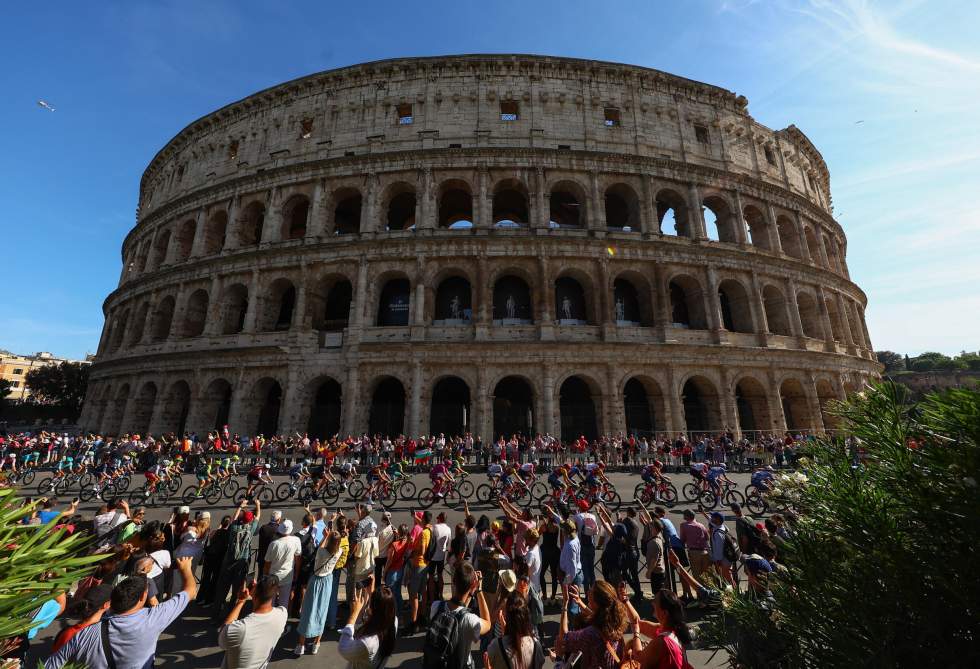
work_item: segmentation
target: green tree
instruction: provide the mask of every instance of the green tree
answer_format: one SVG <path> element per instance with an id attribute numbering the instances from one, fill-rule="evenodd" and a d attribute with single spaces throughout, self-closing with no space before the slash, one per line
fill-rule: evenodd
<path id="1" fill-rule="evenodd" d="M 68 590 L 74 582 L 88 574 L 93 564 L 103 559 L 105 555 L 88 555 L 90 537 L 80 532 L 69 535 L 62 529 L 54 529 L 59 519 L 54 519 L 47 526 L 25 525 L 20 521 L 32 514 L 35 504 L 24 505 L 12 488 L 0 488 L 0 640 L 9 639 L 30 629 L 33 612 L 46 600 Z"/>
<path id="2" fill-rule="evenodd" d="M 862 441 L 869 460 L 854 470 L 843 444 L 818 439 L 804 467 L 809 479 L 800 497 L 801 518 L 783 552 L 786 572 L 771 581 L 773 596 L 764 606 L 744 595 L 729 596 L 725 609 L 708 624 L 705 635 L 710 643 L 728 649 L 731 665 L 746 668 L 925 667 L 980 667 L 980 582 L 975 573 L 980 543 L 980 515 L 976 511 L 980 465 L 980 392 L 958 389 L 930 395 L 916 405 L 909 404 L 903 387 L 886 384 L 875 386 L 832 409 L 841 417 L 843 429 Z"/>
<path id="3" fill-rule="evenodd" d="M 12 382 L 6 379 L 0 379 L 0 407 L 4 406 L 7 397 L 10 393 L 12 388 Z"/>
<path id="4" fill-rule="evenodd" d="M 980 352 L 963 352 L 954 358 L 955 361 L 963 364 L 971 371 L 980 371 Z"/>
<path id="5" fill-rule="evenodd" d="M 911 369 L 918 372 L 939 371 L 946 371 L 958 368 L 958 366 L 950 356 L 937 352 L 926 352 L 911 359 Z"/>
<path id="6" fill-rule="evenodd" d="M 878 361 L 885 366 L 885 372 L 892 372 L 903 371 L 905 368 L 905 361 L 903 355 L 890 351 L 876 351 L 876 356 Z"/>
<path id="7" fill-rule="evenodd" d="M 75 411 L 79 411 L 85 396 L 90 369 L 90 365 L 74 362 L 63 362 L 57 365 L 48 365 L 31 369 L 26 376 L 26 383 L 33 397 L 42 402 L 70 408 Z"/>

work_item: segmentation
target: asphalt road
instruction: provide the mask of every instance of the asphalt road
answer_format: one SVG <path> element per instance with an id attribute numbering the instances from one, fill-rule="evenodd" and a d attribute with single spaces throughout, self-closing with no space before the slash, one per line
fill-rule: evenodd
<path id="1" fill-rule="evenodd" d="M 222 652 L 217 646 L 217 629 L 210 621 L 209 611 L 191 603 L 185 613 L 160 636 L 156 658 L 156 666 L 207 667 L 220 667 Z M 295 644 L 295 632 L 289 630 L 274 652 L 270 665 L 273 669 L 312 667 L 346 667 L 336 650 L 339 634 L 325 631 L 318 655 L 296 658 L 291 654 Z M 395 652 L 386 666 L 393 668 L 412 668 L 421 666 L 421 651 L 424 635 L 418 634 L 412 637 L 398 639 Z M 32 646 L 32 656 L 42 659 L 46 657 L 53 637 L 62 627 L 60 619 L 38 635 Z M 609 477 L 624 500 L 623 510 L 639 480 L 639 475 L 613 472 Z M 543 631 L 545 644 L 552 647 L 557 633 L 560 606 L 546 605 Z M 689 660 L 696 668 L 726 666 L 722 652 L 712 658 L 712 652 L 696 650 L 689 653 Z M 293 501 L 263 509 L 262 524 L 268 519 L 267 511 L 278 509 L 299 528 L 303 511 L 300 503 Z M 217 524 L 222 515 L 234 513 L 234 508 L 228 499 L 214 506 L 203 502 L 190 508 L 192 512 L 207 509 L 211 511 L 213 524 Z M 411 513 L 417 508 L 409 502 L 398 502 L 391 510 L 393 523 L 412 526 Z M 450 527 L 464 518 L 463 508 L 447 508 L 437 504 L 432 507 L 433 515 L 440 509 L 445 510 Z M 499 510 L 473 501 L 470 505 L 472 513 L 478 517 L 482 514 L 495 518 L 501 515 Z M 148 519 L 166 521 L 174 504 L 148 509 Z M 681 503 L 668 511 L 676 526 L 681 522 L 683 510 L 693 505 Z M 350 517 L 353 513 L 354 501 L 343 495 L 337 505 Z M 732 474 L 741 491 L 748 484 L 749 474 Z M 686 474 L 672 474 L 672 479 L 678 489 L 691 478 Z M 648 599 L 638 611 L 647 619 L 654 618 Z M 428 484 L 428 476 L 416 474 L 413 478 L 419 490 Z M 94 503 L 80 505 L 80 512 L 90 517 L 97 507 Z M 688 620 L 696 625 L 701 617 L 700 611 L 691 611 Z M 485 480 L 484 474 L 475 474 L 470 477 L 476 486 Z M 341 605 L 338 622 L 346 622 L 346 609 Z M 645 581 L 646 596 L 651 597 L 649 582 Z M 24 494 L 34 494 L 34 487 L 27 487 Z M 376 507 L 374 517 L 379 518 L 381 509 Z M 290 619 L 290 629 L 295 627 L 296 619 Z M 730 513 L 723 509 L 728 520 L 732 520 Z M 34 661 L 30 660 L 27 666 L 34 666 Z M 286 477 L 276 477 L 277 483 Z M 729 530 L 735 527 L 729 521 Z"/>

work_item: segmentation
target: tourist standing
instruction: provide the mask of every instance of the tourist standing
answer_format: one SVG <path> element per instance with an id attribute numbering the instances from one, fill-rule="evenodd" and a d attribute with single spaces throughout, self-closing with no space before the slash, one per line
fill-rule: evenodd
<path id="1" fill-rule="evenodd" d="M 276 606 L 275 602 L 279 597 L 281 583 L 275 575 L 264 575 L 251 590 L 247 585 L 241 589 L 235 603 L 219 633 L 218 644 L 225 652 L 221 669 L 263 669 L 267 666 L 272 653 L 285 628 L 288 613 L 284 606 Z M 237 619 L 245 603 L 250 599 L 253 603 L 253 612 L 241 620 Z"/>
<path id="2" fill-rule="evenodd" d="M 301 563 L 302 550 L 300 538 L 292 535 L 293 525 L 291 520 L 287 519 L 281 522 L 277 529 L 277 538 L 269 544 L 264 559 L 264 574 L 275 576 L 278 580 L 279 586 L 276 606 L 288 607 L 291 593 L 294 574 L 298 573 Z"/>
<path id="3" fill-rule="evenodd" d="M 318 652 L 320 639 L 327 620 L 329 604 L 332 598 L 332 591 L 337 583 L 334 577 L 335 568 L 342 555 L 340 532 L 326 530 L 316 553 L 312 572 L 303 601 L 299 622 L 297 628 L 298 642 L 293 654 L 300 656 L 306 652 L 307 641 L 311 642 L 309 653 L 314 654 Z"/>

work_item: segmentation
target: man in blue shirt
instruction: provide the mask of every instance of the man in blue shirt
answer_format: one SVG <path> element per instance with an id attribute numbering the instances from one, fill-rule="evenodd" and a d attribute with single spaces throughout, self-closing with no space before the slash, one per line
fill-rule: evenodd
<path id="1" fill-rule="evenodd" d="M 42 510 L 37 513 L 40 520 L 40 524 L 45 525 L 52 520 L 58 518 L 63 513 L 54 509 L 55 500 L 51 499 L 45 499 L 42 504 Z M 75 498 L 64 513 L 70 516 L 74 514 L 77 508 L 78 500 Z"/>

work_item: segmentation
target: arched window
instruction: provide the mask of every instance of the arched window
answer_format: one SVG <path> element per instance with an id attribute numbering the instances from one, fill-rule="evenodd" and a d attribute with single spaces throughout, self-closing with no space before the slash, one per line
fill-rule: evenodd
<path id="1" fill-rule="evenodd" d="M 728 203 L 724 198 L 717 196 L 709 196 L 704 199 L 703 204 L 704 217 L 707 232 L 710 239 L 728 243 L 734 243 L 737 241 L 735 225 L 739 224 L 735 222 L 735 218 Z"/>
<path id="2" fill-rule="evenodd" d="M 390 231 L 414 229 L 416 224 L 416 193 L 408 184 L 399 184 L 388 202 L 386 218 L 386 230 Z"/>
<path id="3" fill-rule="evenodd" d="M 175 300 L 173 296 L 167 296 L 161 299 L 154 313 L 153 324 L 151 338 L 153 342 L 160 342 L 164 341 L 169 337 L 172 324 L 175 306 Z"/>
<path id="4" fill-rule="evenodd" d="M 326 331 L 341 331 L 348 326 L 353 295 L 351 282 L 345 279 L 335 281 L 327 290 L 320 317 L 315 319 L 314 328 Z"/>
<path id="5" fill-rule="evenodd" d="M 533 323 L 533 314 L 530 290 L 526 282 L 517 276 L 508 275 L 500 278 L 495 282 L 493 294 L 493 319 L 501 323 L 508 324 Z"/>
<path id="6" fill-rule="evenodd" d="M 190 388 L 186 381 L 181 380 L 173 383 L 167 393 L 161 408 L 160 430 L 164 433 L 173 433 L 179 437 L 184 434 L 190 407 Z"/>
<path id="7" fill-rule="evenodd" d="M 598 437 L 597 413 L 592 391 L 587 381 L 577 376 L 571 376 L 562 383 L 559 392 L 560 396 L 561 438 L 566 443 L 571 442 L 582 436 L 591 441 Z"/>
<path id="8" fill-rule="evenodd" d="M 769 432 L 773 426 L 772 419 L 770 415 L 767 394 L 764 387 L 755 379 L 749 377 L 741 380 L 736 384 L 735 391 L 736 409 L 739 427 L 743 434 L 751 439 L 758 437 L 760 432 Z"/>
<path id="9" fill-rule="evenodd" d="M 286 204 L 283 208 L 283 220 L 282 239 L 287 240 L 301 239 L 306 236 L 309 208 L 309 200 L 304 196 L 293 196 Z"/>
<path id="10" fill-rule="evenodd" d="M 410 284 L 407 278 L 394 278 L 386 282 L 380 293 L 377 318 L 377 326 L 407 326 L 409 322 L 410 296 Z"/>
<path id="11" fill-rule="evenodd" d="M 635 191 L 630 187 L 624 184 L 615 184 L 606 190 L 604 200 L 606 227 L 610 230 L 627 232 L 640 231 L 639 203 Z"/>
<path id="12" fill-rule="evenodd" d="M 132 322 L 132 325 L 128 334 L 128 339 L 127 344 L 131 346 L 139 344 L 142 340 L 144 335 L 149 313 L 149 302 L 143 302 L 135 313 L 135 317 Z"/>
<path id="13" fill-rule="evenodd" d="M 334 211 L 334 234 L 338 235 L 349 234 L 356 234 L 360 232 L 362 209 L 362 196 L 358 191 L 351 189 L 344 189 L 336 193 L 334 197 L 336 204 Z"/>
<path id="14" fill-rule="evenodd" d="M 241 246 L 255 246 L 261 243 L 263 236 L 263 231 L 266 213 L 266 209 L 264 204 L 258 201 L 254 201 L 245 208 L 240 224 L 239 237 Z"/>
<path id="15" fill-rule="evenodd" d="M 435 386 L 432 392 L 430 414 L 429 435 L 436 435 L 443 434 L 448 437 L 460 436 L 469 431 L 470 409 L 470 393 L 469 388 L 465 381 L 457 377 L 447 377 L 440 380 Z"/>
<path id="16" fill-rule="evenodd" d="M 316 389 L 311 407 L 307 430 L 310 439 L 316 438 L 322 440 L 327 440 L 338 434 L 340 430 L 340 422 L 342 407 L 342 390 L 340 384 L 332 378 L 326 378 Z"/>
<path id="17" fill-rule="evenodd" d="M 183 332 L 182 333 L 185 338 L 196 337 L 202 335 L 205 328 L 209 303 L 209 296 L 207 291 L 203 289 L 196 289 L 189 297 L 186 304 L 184 316 Z"/>
<path id="18" fill-rule="evenodd" d="M 751 333 L 754 329 L 748 293 L 740 282 L 728 279 L 721 282 L 718 289 L 718 296 L 722 318 L 722 324 L 725 329 L 732 332 Z"/>
<path id="19" fill-rule="evenodd" d="M 768 284 L 763 290 L 763 300 L 769 332 L 779 335 L 786 336 L 792 335 L 788 314 L 788 304 L 782 292 L 776 287 Z"/>
<path id="20" fill-rule="evenodd" d="M 811 261 L 814 265 L 821 266 L 825 266 L 821 256 L 819 243 L 813 229 L 808 226 L 804 227 L 804 231 L 806 242 L 810 255 Z"/>
<path id="21" fill-rule="evenodd" d="M 230 411 L 233 391 L 231 385 L 226 379 L 214 379 L 208 386 L 203 397 L 202 417 L 207 420 L 206 424 L 212 429 L 221 430 L 229 421 Z"/>
<path id="22" fill-rule="evenodd" d="M 405 392 L 402 382 L 392 377 L 386 377 L 377 384 L 374 390 L 369 411 L 369 434 L 396 437 L 404 432 Z"/>
<path id="23" fill-rule="evenodd" d="M 154 244 L 154 257 L 152 265 L 154 269 L 158 268 L 165 262 L 171 235 L 170 231 L 166 230 L 158 234 Z"/>
<path id="24" fill-rule="evenodd" d="M 248 307 L 248 288 L 241 284 L 235 284 L 225 289 L 222 301 L 221 324 L 221 334 L 228 335 L 240 333 L 244 328 Z"/>
<path id="25" fill-rule="evenodd" d="M 142 387 L 134 400 L 133 405 L 126 420 L 126 425 L 129 432 L 145 435 L 149 432 L 150 425 L 157 398 L 158 392 L 157 386 L 151 382 L 147 382 Z"/>
<path id="26" fill-rule="evenodd" d="M 675 277 L 669 284 L 669 293 L 671 305 L 672 324 L 676 327 L 684 327 L 692 329 L 707 329 L 707 321 L 704 306 L 704 300 L 700 284 L 693 278 L 687 275 Z"/>
<path id="27" fill-rule="evenodd" d="M 472 196 L 468 184 L 460 180 L 450 180 L 442 185 L 440 191 L 438 214 L 439 228 L 463 229 L 473 227 L 473 219 Z"/>
<path id="28" fill-rule="evenodd" d="M 583 203 L 585 199 L 579 186 L 571 182 L 560 182 L 552 186 L 549 199 L 549 228 L 582 228 L 585 215 Z"/>
<path id="29" fill-rule="evenodd" d="M 819 339 L 823 337 L 823 329 L 821 325 L 821 318 L 817 302 L 809 293 L 799 293 L 797 299 L 804 336 Z"/>
<path id="30" fill-rule="evenodd" d="M 493 226 L 502 228 L 511 227 L 527 227 L 529 219 L 529 212 L 527 191 L 521 183 L 515 180 L 506 180 L 496 185 L 493 199 L 492 212 Z"/>
<path id="31" fill-rule="evenodd" d="M 283 278 L 278 278 L 271 284 L 264 302 L 259 302 L 265 307 L 260 331 L 281 331 L 290 329 L 293 319 L 296 297 L 296 288 L 290 280 Z"/>
<path id="32" fill-rule="evenodd" d="M 661 234 L 683 237 L 693 237 L 691 229 L 690 220 L 687 204 L 683 196 L 671 189 L 666 189 L 658 192 L 655 203 L 657 212 L 659 226 Z"/>
<path id="33" fill-rule="evenodd" d="M 780 396 L 787 429 L 792 432 L 808 432 L 813 428 L 813 423 L 805 393 L 800 382 L 794 379 L 787 379 L 780 385 Z"/>
<path id="34" fill-rule="evenodd" d="M 836 300 L 829 298 L 825 298 L 825 304 L 828 314 L 831 326 L 831 333 L 834 340 L 840 342 L 844 342 L 844 329 L 842 323 L 841 316 L 838 310 Z"/>
<path id="35" fill-rule="evenodd" d="M 768 225 L 766 221 L 765 217 L 759 209 L 751 205 L 747 205 L 744 209 L 744 217 L 749 233 L 750 241 L 753 246 L 766 250 L 770 250 L 770 242 Z"/>
<path id="36" fill-rule="evenodd" d="M 657 413 L 656 402 L 662 403 L 663 399 L 660 389 L 654 382 L 635 377 L 628 380 L 624 387 L 623 396 L 626 429 L 628 434 L 638 437 L 652 437 L 657 429 Z"/>
<path id="37" fill-rule="evenodd" d="M 719 412 L 718 395 L 713 383 L 703 377 L 693 377 L 685 383 L 682 392 L 682 403 L 687 431 L 693 434 L 712 432 L 719 429 Z"/>
<path id="38" fill-rule="evenodd" d="M 786 216 L 779 216 L 777 219 L 777 230 L 783 252 L 787 255 L 797 259 L 802 259 L 802 254 L 800 247 L 800 240 L 795 223 Z"/>
<path id="39" fill-rule="evenodd" d="M 625 279 L 619 278 L 614 281 L 613 292 L 614 317 L 618 325 L 636 326 L 641 325 L 641 308 L 638 293 L 633 283 Z"/>
<path id="40" fill-rule="evenodd" d="M 588 323 L 588 311 L 585 292 L 580 283 L 574 279 L 566 276 L 558 278 L 555 282 L 555 304 L 557 320 L 561 325 L 583 325 Z"/>
<path id="41" fill-rule="evenodd" d="M 440 283 L 436 293 L 434 319 L 434 324 L 450 324 L 467 323 L 472 320 L 471 289 L 469 281 L 462 277 L 455 276 L 446 279 Z"/>
<path id="42" fill-rule="evenodd" d="M 178 261 L 188 260 L 192 252 L 194 239 L 195 237 L 197 224 L 195 220 L 191 219 L 183 222 L 179 227 L 176 240 Z"/>
<path id="43" fill-rule="evenodd" d="M 523 377 L 509 376 L 496 383 L 493 394 L 493 406 L 494 438 L 501 436 L 508 438 L 515 434 L 530 435 L 534 434 L 534 394 L 531 386 Z"/>
<path id="44" fill-rule="evenodd" d="M 213 213 L 209 219 L 205 227 L 204 252 L 207 256 L 221 252 L 225 244 L 228 219 L 227 212 L 222 209 Z"/>
<path id="45" fill-rule="evenodd" d="M 127 307 L 114 321 L 114 324 L 112 329 L 109 347 L 110 351 L 115 352 L 122 346 L 126 332 L 129 325 L 130 311 Z"/>
<path id="46" fill-rule="evenodd" d="M 282 389 L 279 383 L 272 379 L 264 378 L 257 384 L 252 399 L 257 403 L 258 411 L 255 434 L 268 437 L 278 434 L 280 413 L 283 396 Z"/>

